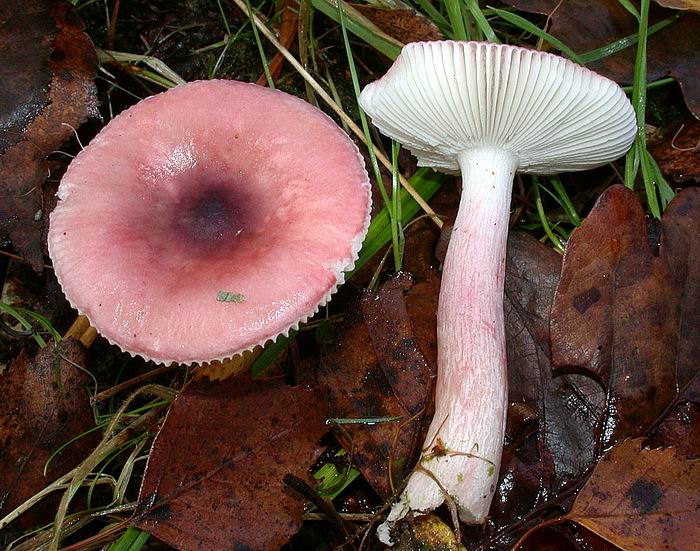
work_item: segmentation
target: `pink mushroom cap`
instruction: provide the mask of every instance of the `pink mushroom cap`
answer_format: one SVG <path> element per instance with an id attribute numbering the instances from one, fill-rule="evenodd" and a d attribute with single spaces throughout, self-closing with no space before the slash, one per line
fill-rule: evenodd
<path id="1" fill-rule="evenodd" d="M 353 267 L 369 224 L 370 186 L 362 157 L 354 144 L 328 116 L 297 97 L 251 84 L 224 80 L 193 82 L 141 101 L 112 120 L 72 162 L 60 184 L 58 205 L 51 216 L 48 244 L 57 277 L 69 302 L 107 339 L 129 353 L 161 363 L 196 363 L 225 359 L 287 333 L 314 314 L 344 280 L 343 272 Z"/>

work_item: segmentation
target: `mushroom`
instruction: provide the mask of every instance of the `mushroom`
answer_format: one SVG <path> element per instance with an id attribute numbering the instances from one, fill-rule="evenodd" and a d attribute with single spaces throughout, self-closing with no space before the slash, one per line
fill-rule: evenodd
<path id="1" fill-rule="evenodd" d="M 507 407 L 507 384 L 503 302 L 505 256 L 512 183 L 516 171 L 541 174 L 590 169 L 613 160 L 627 152 L 637 132 L 634 111 L 622 90 L 613 82 L 561 57 L 518 47 L 484 43 L 447 41 L 407 44 L 386 75 L 363 90 L 359 102 L 381 132 L 403 143 L 418 159 L 418 164 L 451 173 L 462 173 L 463 186 L 459 209 L 445 260 L 437 316 L 438 346 L 438 371 L 435 412 L 418 465 L 380 532 L 383 541 L 390 541 L 389 525 L 412 510 L 426 512 L 446 501 L 455 505 L 462 522 L 481 523 L 486 518 L 498 478 Z"/>
<path id="2" fill-rule="evenodd" d="M 131 354 L 160 363 L 196 363 L 225 359 L 287 333 L 314 314 L 344 281 L 343 272 L 353 267 L 369 224 L 370 183 L 357 147 L 327 115 L 294 96 L 247 83 L 220 80 L 189 83 L 144 100 L 114 118 L 71 163 L 60 184 L 57 205 L 51 216 L 48 244 L 55 272 L 68 300 L 105 338 Z"/>

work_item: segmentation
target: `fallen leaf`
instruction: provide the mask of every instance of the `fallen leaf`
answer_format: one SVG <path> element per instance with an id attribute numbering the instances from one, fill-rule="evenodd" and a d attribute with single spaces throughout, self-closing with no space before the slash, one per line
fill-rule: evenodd
<path id="1" fill-rule="evenodd" d="M 677 183 L 682 183 L 690 181 L 700 182 L 700 122 L 690 117 L 682 126 L 671 132 L 662 140 L 649 147 L 650 152 L 665 175 Z"/>
<path id="2" fill-rule="evenodd" d="M 552 15 L 548 32 L 562 41 L 579 55 L 607 45 L 638 32 L 637 20 L 616 0 L 505 0 L 505 3 L 525 12 Z M 665 28 L 651 35 L 648 40 L 647 57 L 647 78 L 650 82 L 670 75 L 678 80 L 689 108 L 696 116 L 700 118 L 700 56 L 696 55 L 700 48 L 700 16 L 689 13 Z M 621 83 L 632 84 L 636 52 L 634 45 L 617 53 L 587 65 L 591 69 Z M 650 25 L 673 15 L 674 11 L 654 6 L 650 13 Z"/>
<path id="3" fill-rule="evenodd" d="M 177 549 L 190 550 L 253 549 L 257 551 L 276 550 L 300 529 L 303 501 L 283 484 L 283 478 L 289 474 L 309 481 L 308 471 L 320 453 L 318 441 L 327 429 L 321 400 L 317 391 L 288 387 L 278 380 L 255 382 L 244 374 L 217 384 L 204 380 L 191 383 L 175 400 L 153 445 L 139 496 L 137 511 L 132 522 Z"/>
<path id="4" fill-rule="evenodd" d="M 697 548 L 700 538 L 700 462 L 687 460 L 671 448 L 649 450 L 642 447 L 643 439 L 625 440 L 616 446 L 598 462 L 590 478 L 577 497 L 572 510 L 565 518 L 583 526 L 626 551 L 642 551 L 662 549 L 684 551 Z"/>
<path id="5" fill-rule="evenodd" d="M 660 5 L 669 8 L 673 9 L 682 10 L 689 10 L 697 12 L 700 12 L 700 0 L 654 0 Z"/>
<path id="6" fill-rule="evenodd" d="M 68 441 L 94 426 L 94 417 L 89 402 L 88 386 L 90 379 L 86 373 L 76 367 L 86 365 L 85 349 L 76 341 L 71 339 L 61 343 L 57 350 L 53 341 L 32 358 L 23 352 L 0 377 L 0 508 L 0 518 L 10 512 L 40 490 L 70 470 L 89 454 L 97 440 L 89 435 L 78 440 L 53 457 L 44 476 L 44 467 L 51 454 Z M 55 511 L 56 504 L 49 501 L 40 504 L 21 518 L 26 525 L 39 524 L 49 521 Z M 60 372 L 60 386 L 57 376 Z"/>
<path id="7" fill-rule="evenodd" d="M 693 403 L 682 403 L 672 410 L 650 434 L 650 442 L 656 447 L 674 447 L 679 455 L 689 458 L 700 459 L 700 405 Z"/>
<path id="8" fill-rule="evenodd" d="M 441 40 L 443 37 L 437 26 L 428 17 L 413 9 L 389 9 L 376 7 L 364 4 L 352 4 L 350 5 L 387 34 L 404 44 L 420 41 L 428 41 Z"/>
<path id="9" fill-rule="evenodd" d="M 403 293 L 431 293 L 436 301 L 437 291 L 435 286 L 413 290 L 411 278 L 408 274 L 402 274 L 385 282 L 377 293 L 367 293 L 361 298 L 358 310 L 348 309 L 351 313 L 340 330 L 337 345 L 326 347 L 320 363 L 319 378 L 330 387 L 331 418 L 356 419 L 378 418 L 390 420 L 371 424 L 345 424 L 338 427 L 336 435 L 372 487 L 383 497 L 391 496 L 393 488 L 389 475 L 397 485 L 412 465 L 422 441 L 425 411 L 432 394 L 434 368 L 422 353 L 423 343 L 416 341 Z M 433 311 L 413 314 L 435 318 Z"/>
<path id="10" fill-rule="evenodd" d="M 7 236 L 37 271 L 41 271 L 43 250 L 42 237 L 52 205 L 46 204 L 42 188 L 48 172 L 47 155 L 61 146 L 73 133 L 72 127 L 77 127 L 90 116 L 98 116 L 95 87 L 92 81 L 97 65 L 94 49 L 68 3 L 45 0 L 32 0 L 18 5 L 12 2 L 0 3 L 0 19 L 3 23 L 0 34 L 0 50 L 4 58 L 0 68 L 0 81 L 4 83 L 0 96 L 0 192 L 5 199 L 0 204 L 0 237 Z"/>
<path id="11" fill-rule="evenodd" d="M 700 341 L 697 337 L 700 332 L 700 266 L 696 260 L 700 252 L 700 187 L 693 187 L 681 191 L 668 206 L 662 220 L 660 251 L 661 261 L 666 260 L 669 267 L 670 280 L 662 283 L 672 289 L 674 298 L 680 304 L 674 320 L 676 331 L 674 345 L 670 350 L 675 350 L 675 361 L 674 370 L 679 394 L 699 382 L 700 368 L 697 361 L 700 356 Z"/>
<path id="12" fill-rule="evenodd" d="M 510 232 L 507 251 L 504 307 L 505 313 L 509 385 L 509 425 L 513 419 L 517 406 L 523 406 L 534 413 L 537 422 L 531 430 L 534 443 L 523 439 L 529 435 L 511 434 L 504 450 L 499 487 L 491 511 L 491 519 L 501 528 L 526 515 L 538 505 L 554 498 L 565 486 L 578 480 L 596 459 L 594 447 L 597 424 L 603 411 L 604 395 L 599 384 L 582 375 L 554 375 L 549 356 L 549 326 L 550 310 L 561 269 L 561 256 L 529 234 Z"/>
<path id="13" fill-rule="evenodd" d="M 677 385 L 681 388 L 689 382 L 697 368 L 698 346 L 696 336 L 700 330 L 700 287 L 699 272 L 693 261 L 700 252 L 700 189 L 692 188 L 682 191 L 669 206 L 661 225 L 662 236 L 658 257 L 649 245 L 646 217 L 634 193 L 620 186 L 613 186 L 604 192 L 582 225 L 572 233 L 565 253 L 562 274 L 552 310 L 551 331 L 552 358 L 555 366 L 584 368 L 601 379 L 607 393 L 607 412 L 602 421 L 600 450 L 623 438 L 641 436 L 665 410 L 676 396 Z"/>

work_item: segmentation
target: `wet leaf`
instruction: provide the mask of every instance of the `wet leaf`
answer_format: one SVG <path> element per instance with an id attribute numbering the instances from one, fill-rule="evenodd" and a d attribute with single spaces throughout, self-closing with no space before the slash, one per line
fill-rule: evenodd
<path id="1" fill-rule="evenodd" d="M 650 435 L 650 442 L 656 447 L 674 447 L 679 454 L 689 458 L 700 459 L 700 405 L 693 403 L 682 403 L 670 412 Z"/>
<path id="2" fill-rule="evenodd" d="M 4 83 L 0 95 L 0 192 L 4 198 L 0 205 L 0 237 L 8 236 L 16 247 L 32 264 L 35 270 L 41 271 L 43 249 L 42 236 L 52 205 L 43 203 L 48 200 L 41 191 L 48 172 L 47 155 L 61 146 L 72 134 L 72 127 L 77 127 L 90 116 L 98 116 L 93 80 L 97 64 L 94 49 L 90 40 L 83 32 L 68 3 L 34 0 L 18 4 L 11 2 L 0 2 L 0 49 L 3 59 L 0 69 L 0 81 Z"/>
<path id="3" fill-rule="evenodd" d="M 682 10 L 689 10 L 697 12 L 700 12 L 700 0 L 654 0 L 660 5 L 669 8 L 673 9 Z"/>
<path id="4" fill-rule="evenodd" d="M 649 150 L 664 174 L 677 183 L 682 183 L 691 180 L 700 183 L 700 122 L 690 117 L 683 125 L 667 136 L 661 141 L 651 146 Z"/>
<path id="5" fill-rule="evenodd" d="M 428 17 L 413 9 L 389 9 L 376 7 L 364 4 L 350 4 L 359 12 L 387 34 L 404 44 L 421 41 L 441 40 L 443 37 L 437 26 Z"/>
<path id="6" fill-rule="evenodd" d="M 632 192 L 620 186 L 613 186 L 603 193 L 582 226 L 573 232 L 565 253 L 562 275 L 552 311 L 551 332 L 553 362 L 557 367 L 582 367 L 599 377 L 607 390 L 607 412 L 604 418 L 600 445 L 604 448 L 623 438 L 642 435 L 676 397 L 676 388 L 685 388 L 697 370 L 698 344 L 696 336 L 700 328 L 700 276 L 693 260 L 700 252 L 700 191 L 697 187 L 684 190 L 670 205 L 661 224 L 662 237 L 657 257 L 649 244 L 646 220 L 641 205 Z"/>
<path id="7" fill-rule="evenodd" d="M 435 302 L 423 302 L 431 311 L 415 311 L 410 316 L 403 293 L 428 295 L 435 301 L 437 296 L 437 280 L 412 288 L 412 280 L 408 274 L 402 274 L 385 282 L 377 293 L 367 293 L 361 298 L 359 306 L 341 328 L 337 345 L 326 348 L 320 365 L 320 379 L 330 387 L 331 418 L 392 418 L 397 420 L 372 424 L 344 424 L 335 433 L 367 480 L 380 495 L 387 497 L 392 494 L 392 484 L 388 475 L 393 471 L 393 481 L 398 484 L 412 464 L 421 443 L 426 408 L 432 395 L 434 367 L 421 352 L 426 343 L 417 341 L 412 324 L 413 315 L 431 320 L 434 328 Z M 427 348 L 434 348 L 434 332 L 427 336 Z"/>
<path id="8" fill-rule="evenodd" d="M 520 424 L 520 430 L 510 429 L 502 466 L 500 483 L 491 513 L 499 524 L 507 524 L 526 514 L 535 506 L 554 497 L 566 485 L 576 480 L 595 460 L 594 444 L 596 428 L 603 410 L 604 395 L 600 386 L 585 375 L 553 375 L 549 354 L 549 314 L 561 268 L 561 256 L 529 235 L 513 231 L 509 236 L 506 266 L 505 295 L 505 311 L 510 402 L 509 427 Z M 519 407 L 534 412 L 536 423 L 532 427 L 528 417 L 524 416 L 524 424 L 514 422 Z M 534 443 L 525 442 L 529 434 L 533 435 Z"/>
<path id="9" fill-rule="evenodd" d="M 278 380 L 254 382 L 245 374 L 216 384 L 205 380 L 192 383 L 177 397 L 153 446 L 142 485 L 134 524 L 176 548 L 184 550 L 197 549 L 202 551 L 228 549 L 276 550 L 296 532 L 301 524 L 303 501 L 283 484 L 283 478 L 289 474 L 310 482 L 309 470 L 320 451 L 318 441 L 326 431 L 323 401 L 316 391 L 288 387 Z"/>
<path id="10" fill-rule="evenodd" d="M 588 481 L 577 497 L 572 510 L 566 518 L 582 525 L 626 551 L 645 551 L 650 549 L 685 550 L 696 548 L 700 537 L 700 462 L 688 460 L 672 448 L 648 450 L 642 447 L 643 439 L 624 441 L 616 446 L 600 460 Z"/>
<path id="11" fill-rule="evenodd" d="M 0 517 L 10 512 L 30 497 L 78 464 L 92 449 L 96 440 L 89 436 L 79 439 L 51 459 L 46 476 L 43 472 L 45 464 L 53 452 L 73 438 L 94 426 L 94 417 L 89 402 L 88 386 L 91 382 L 88 375 L 76 367 L 86 365 L 85 349 L 78 342 L 71 339 L 60 344 L 57 351 L 53 342 L 31 359 L 24 351 L 0 377 L 0 498 Z M 29 524 L 46 522 L 52 517 L 56 503 L 44 502 L 20 519 Z M 60 372 L 60 386 L 56 377 Z"/>
<path id="12" fill-rule="evenodd" d="M 552 15 L 548 32 L 565 43 L 578 54 L 586 53 L 637 33 L 637 20 L 616 0 L 510 0 L 506 0 L 507 4 L 525 12 Z M 700 21 L 700 15 L 688 13 L 667 27 L 651 35 L 648 40 L 647 78 L 649 82 L 671 75 L 679 81 L 688 106 L 696 117 L 700 117 L 700 56 L 696 55 L 700 48 L 700 35 L 697 31 Z M 634 45 L 617 53 L 592 63 L 588 67 L 618 82 L 632 84 L 636 51 Z M 650 14 L 650 25 L 675 14 L 672 10 L 652 6 Z"/>

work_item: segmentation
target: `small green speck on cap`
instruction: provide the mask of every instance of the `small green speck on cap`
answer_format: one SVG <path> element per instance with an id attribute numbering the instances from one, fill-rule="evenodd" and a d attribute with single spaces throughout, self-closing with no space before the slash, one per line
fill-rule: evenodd
<path id="1" fill-rule="evenodd" d="M 244 295 L 238 293 L 234 293 L 225 291 L 219 291 L 217 294 L 216 300 L 220 302 L 228 302 L 241 303 L 245 301 Z"/>

